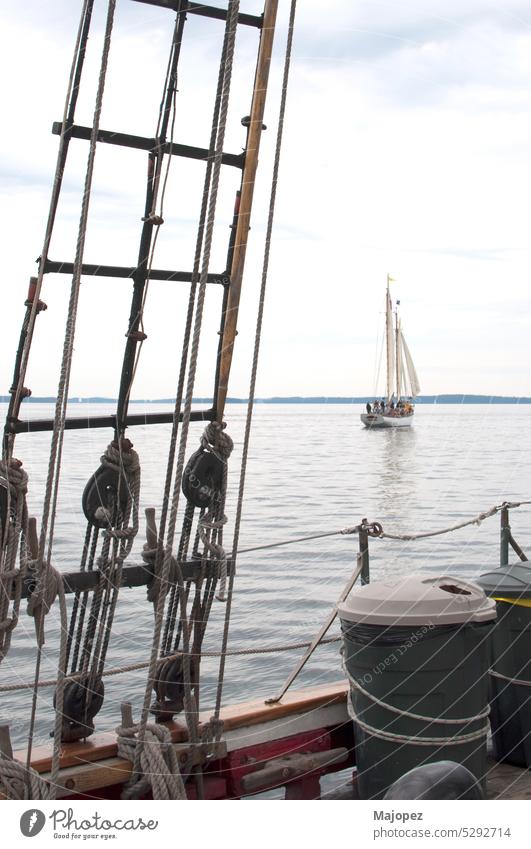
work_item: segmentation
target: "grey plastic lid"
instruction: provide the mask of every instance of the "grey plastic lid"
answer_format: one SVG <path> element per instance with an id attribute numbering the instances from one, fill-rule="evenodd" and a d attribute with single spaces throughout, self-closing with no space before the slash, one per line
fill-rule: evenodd
<path id="1" fill-rule="evenodd" d="M 441 625 L 488 621 L 496 618 L 496 606 L 492 599 L 487 598 L 482 588 L 470 581 L 450 575 L 435 576 L 427 573 L 420 573 L 404 578 L 392 578 L 355 588 L 344 602 L 337 607 L 341 620 L 348 622 L 389 626 L 410 625 Z"/>
<path id="2" fill-rule="evenodd" d="M 489 596 L 495 595 L 509 597 L 509 598 L 518 597 L 531 598 L 531 567 L 521 562 L 512 565 L 500 567 L 489 572 L 485 573 L 478 578 L 477 582 Z"/>

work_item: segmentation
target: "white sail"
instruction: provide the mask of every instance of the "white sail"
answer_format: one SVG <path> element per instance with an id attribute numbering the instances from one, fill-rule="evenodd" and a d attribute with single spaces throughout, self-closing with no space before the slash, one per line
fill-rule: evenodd
<path id="1" fill-rule="evenodd" d="M 403 334 L 400 330 L 401 343 L 401 347 L 409 382 L 410 393 L 411 397 L 416 397 L 420 392 L 420 385 L 414 364 L 405 339 Z"/>
<path id="2" fill-rule="evenodd" d="M 387 347 L 387 397 L 390 402 L 393 392 L 395 357 L 395 334 L 393 329 L 392 312 L 392 304 L 389 290 L 387 290 L 386 321 Z"/>
<path id="3" fill-rule="evenodd" d="M 396 340 L 396 349 L 395 353 L 396 363 L 396 396 L 399 400 L 405 392 L 405 375 L 404 364 L 401 341 L 401 326 L 397 316 L 396 333 L 395 332 Z"/>

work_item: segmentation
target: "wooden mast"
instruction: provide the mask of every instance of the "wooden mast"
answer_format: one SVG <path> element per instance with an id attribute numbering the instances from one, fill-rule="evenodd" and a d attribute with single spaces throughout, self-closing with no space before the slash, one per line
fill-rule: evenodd
<path id="1" fill-rule="evenodd" d="M 390 329 L 389 325 L 390 315 L 390 294 L 389 290 L 390 276 L 391 275 L 387 274 L 386 303 L 386 352 L 387 374 L 387 402 L 390 403 L 391 397 L 391 384 L 392 378 L 390 365 L 391 363 L 390 336 Z"/>
<path id="2" fill-rule="evenodd" d="M 221 345 L 221 352 L 219 364 L 219 379 L 215 403 L 216 419 L 222 421 L 226 399 L 235 338 L 237 331 L 237 321 L 250 222 L 251 211 L 262 130 L 272 49 L 278 4 L 278 0 L 265 0 L 263 24 L 257 62 L 255 82 L 252 100 L 244 168 L 242 177 L 241 194 L 235 242 L 230 273 L 230 280 Z"/>
<path id="3" fill-rule="evenodd" d="M 400 388 L 400 351 L 399 328 L 398 312 L 398 308 L 396 305 L 395 310 L 395 348 L 396 370 L 396 393 L 397 401 L 401 398 Z"/>

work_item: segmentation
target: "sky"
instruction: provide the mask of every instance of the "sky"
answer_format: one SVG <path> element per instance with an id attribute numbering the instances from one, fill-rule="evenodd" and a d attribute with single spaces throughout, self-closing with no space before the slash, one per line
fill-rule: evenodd
<path id="1" fill-rule="evenodd" d="M 522 0 L 404 0 L 399 4 L 386 0 L 299 0 L 257 392 L 259 396 L 284 395 L 354 396 L 374 393 L 381 336 L 386 274 L 393 275 L 392 297 L 399 300 L 404 331 L 425 393 L 470 393 L 531 396 L 531 357 L 531 6 Z M 0 394 L 8 392 L 29 277 L 41 252 L 58 142 L 49 130 L 61 118 L 81 0 L 4 0 L 0 8 L 0 71 L 4 80 L 0 158 L 0 218 L 3 237 L 2 348 Z M 101 127 L 153 137 L 172 31 L 173 13 L 127 0 L 118 0 Z M 146 153 L 98 146 L 85 261 L 135 265 L 143 211 Z M 129 282 L 99 279 L 83 280 L 71 383 L 71 396 L 117 395 L 131 289 Z M 280 0 L 280 10 L 237 340 L 229 394 L 244 398 L 248 385 L 289 2 Z M 179 73 L 175 141 L 206 146 L 223 24 L 191 16 L 186 25 Z M 187 286 L 152 281 L 146 305 L 146 339 L 132 398 L 171 397 L 176 383 Z M 173 158 L 154 266 L 182 270 L 191 268 L 204 165 Z M 47 275 L 43 295 L 49 309 L 39 317 L 26 383 L 36 396 L 56 393 L 69 283 L 67 275 Z M 72 141 L 50 257 L 73 261 L 88 144 Z M 239 119 L 249 111 L 257 32 L 243 28 L 238 34 L 225 150 L 239 153 L 246 138 Z M 221 292 L 209 287 L 195 395 L 212 392 Z M 106 1 L 98 0 L 76 123 L 91 126 Z M 211 271 L 223 270 L 238 172 L 227 167 L 222 174 Z M 259 0 L 241 2 L 242 11 L 261 12 Z"/>

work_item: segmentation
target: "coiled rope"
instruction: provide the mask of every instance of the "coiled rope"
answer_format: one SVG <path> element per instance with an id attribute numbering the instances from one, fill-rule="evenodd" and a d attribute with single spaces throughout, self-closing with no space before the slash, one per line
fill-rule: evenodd
<path id="1" fill-rule="evenodd" d="M 142 729 L 143 736 L 140 754 L 140 769 L 132 774 L 122 793 L 122 799 L 136 799 L 143 798 L 150 792 L 155 800 L 187 799 L 186 792 L 180 770 L 178 757 L 172 742 L 171 732 L 165 725 L 149 723 Z M 116 729 L 118 756 L 135 763 L 137 759 L 139 725 L 133 723 L 130 703 L 124 703 L 122 707 L 122 725 Z"/>

